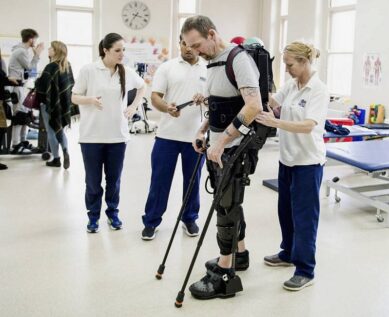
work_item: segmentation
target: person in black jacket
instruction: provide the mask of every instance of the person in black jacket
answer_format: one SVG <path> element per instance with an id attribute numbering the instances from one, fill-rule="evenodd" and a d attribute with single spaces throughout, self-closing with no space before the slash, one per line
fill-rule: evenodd
<path id="1" fill-rule="evenodd" d="M 2 139 L 4 132 L 4 131 L 7 127 L 5 109 L 6 105 L 4 104 L 5 96 L 5 91 L 4 87 L 7 86 L 14 86 L 19 85 L 19 82 L 15 79 L 17 78 L 7 77 L 6 70 L 3 66 L 5 64 L 2 59 L 1 56 L 1 50 L 0 52 L 0 66 L 1 64 L 0 71 L 0 139 Z M 0 164 L 0 170 L 4 170 L 8 168 L 5 164 Z"/>
<path id="2" fill-rule="evenodd" d="M 63 165 L 65 169 L 69 168 L 70 164 L 67 139 L 64 130 L 66 126 L 70 125 L 71 119 L 71 90 L 74 84 L 74 80 L 71 67 L 67 59 L 67 48 L 65 44 L 59 41 L 53 41 L 48 49 L 49 57 L 51 62 L 46 66 L 42 73 L 41 77 L 36 80 L 35 87 L 41 101 L 41 112 L 48 135 L 48 140 L 54 159 L 46 163 L 47 166 L 58 167 L 62 166 L 59 154 L 59 144 L 61 144 L 64 160 Z"/>

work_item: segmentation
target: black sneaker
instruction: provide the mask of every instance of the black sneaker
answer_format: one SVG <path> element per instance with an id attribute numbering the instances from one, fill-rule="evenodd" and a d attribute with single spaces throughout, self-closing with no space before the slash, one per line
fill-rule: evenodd
<path id="1" fill-rule="evenodd" d="M 8 169 L 7 165 L 0 163 L 0 170 L 4 170 Z"/>
<path id="2" fill-rule="evenodd" d="M 112 230 L 118 230 L 122 229 L 122 222 L 117 215 L 114 215 L 110 217 L 109 216 L 107 221 L 109 225 Z"/>
<path id="3" fill-rule="evenodd" d="M 294 276 L 283 284 L 284 289 L 291 291 L 298 291 L 306 287 L 313 285 L 314 281 L 313 277 L 312 279 L 307 277 L 295 275 Z"/>
<path id="4" fill-rule="evenodd" d="M 29 144 L 25 142 L 27 141 L 23 141 L 18 144 L 13 146 L 11 153 L 11 154 L 15 154 L 26 155 L 32 154 L 31 148 L 24 146 L 27 144 Z"/>
<path id="5" fill-rule="evenodd" d="M 52 161 L 46 162 L 46 166 L 53 167 L 61 167 L 61 162 L 60 158 L 54 158 Z"/>
<path id="6" fill-rule="evenodd" d="M 158 230 L 157 228 L 153 227 L 145 227 L 142 232 L 142 234 L 141 238 L 144 240 L 153 240 L 155 237 Z"/>
<path id="7" fill-rule="evenodd" d="M 21 142 L 22 146 L 28 149 L 31 149 L 32 148 L 32 144 L 28 141 L 26 140 Z"/>
<path id="8" fill-rule="evenodd" d="M 191 222 L 193 223 L 183 223 L 182 227 L 184 231 L 188 236 L 193 237 L 198 236 L 199 234 L 199 228 L 195 222 Z"/>
<path id="9" fill-rule="evenodd" d="M 275 267 L 283 266 L 286 267 L 293 266 L 294 264 L 290 262 L 282 261 L 284 260 L 280 259 L 278 254 L 274 254 L 276 255 L 265 256 L 264 259 L 264 263 L 267 265 Z"/>
<path id="10" fill-rule="evenodd" d="M 236 293 L 243 290 L 240 278 L 236 275 L 233 269 L 223 269 L 217 266 L 212 270 L 207 270 L 207 274 L 201 280 L 193 284 L 188 288 L 194 298 L 202 300 L 216 298 L 226 298 L 235 296 Z"/>
<path id="11" fill-rule="evenodd" d="M 64 163 L 63 164 L 64 169 L 68 169 L 70 166 L 70 159 L 69 154 L 67 149 L 63 150 Z"/>
<path id="12" fill-rule="evenodd" d="M 238 253 L 240 252 L 235 253 L 235 270 L 238 271 L 244 271 L 248 269 L 249 265 L 249 252 L 250 251 L 246 250 L 245 251 Z M 214 267 L 217 266 L 218 260 L 219 262 L 219 257 L 210 260 L 205 263 L 205 267 L 209 270 L 213 270 Z"/>
<path id="13" fill-rule="evenodd" d="M 90 219 L 87 226 L 87 232 L 90 233 L 97 233 L 99 230 L 99 220 L 97 219 Z"/>

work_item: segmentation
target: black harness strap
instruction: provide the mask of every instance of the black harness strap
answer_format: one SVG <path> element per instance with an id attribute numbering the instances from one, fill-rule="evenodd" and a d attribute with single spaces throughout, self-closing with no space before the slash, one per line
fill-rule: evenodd
<path id="1" fill-rule="evenodd" d="M 238 86 L 236 81 L 235 76 L 233 69 L 233 61 L 236 56 L 240 53 L 244 51 L 245 51 L 244 47 L 240 45 L 238 45 L 231 50 L 227 58 L 226 63 L 226 73 L 229 80 L 232 85 L 237 89 L 238 89 Z"/>
<path id="2" fill-rule="evenodd" d="M 244 47 L 240 45 L 238 45 L 231 50 L 228 56 L 226 61 L 221 61 L 207 64 L 207 68 L 209 68 L 221 66 L 225 66 L 227 77 L 232 85 L 237 89 L 239 89 L 238 88 L 233 69 L 233 61 L 236 56 L 240 53 L 244 51 L 245 51 Z"/>
<path id="3" fill-rule="evenodd" d="M 224 66 L 226 65 L 226 61 L 220 61 L 218 62 L 210 63 L 205 67 L 210 68 L 220 66 Z"/>

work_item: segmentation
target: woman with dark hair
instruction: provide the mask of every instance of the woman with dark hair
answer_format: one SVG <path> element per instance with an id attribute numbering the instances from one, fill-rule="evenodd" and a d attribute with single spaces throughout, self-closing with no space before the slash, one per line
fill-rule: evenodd
<path id="1" fill-rule="evenodd" d="M 6 105 L 4 105 L 5 96 L 5 92 L 4 87 L 7 86 L 15 86 L 19 85 L 18 81 L 14 78 L 10 77 L 7 77 L 5 64 L 2 58 L 1 57 L 1 50 L 0 53 L 0 140 L 2 140 L 4 133 L 4 131 L 7 127 L 6 117 L 6 113 L 5 109 Z M 8 168 L 5 164 L 0 164 L 0 170 L 4 170 Z"/>
<path id="2" fill-rule="evenodd" d="M 132 117 L 142 100 L 145 90 L 144 80 L 136 74 L 134 70 L 124 67 L 122 63 L 124 56 L 124 40 L 119 34 L 110 33 L 99 43 L 99 52 L 100 58 L 97 62 L 84 66 L 81 70 L 73 88 L 72 102 L 80 106 L 80 136 L 79 140 L 83 157 L 86 177 L 85 176 L 86 188 L 85 199 L 89 220 L 87 227 L 88 233 L 96 233 L 99 229 L 99 220 L 102 203 L 103 189 L 101 185 L 103 167 L 106 179 L 105 198 L 107 205 L 106 213 L 110 227 L 114 230 L 121 229 L 122 223 L 118 216 L 118 210 L 120 187 L 120 182 L 124 159 L 126 146 L 129 137 L 128 124 L 128 119 Z M 137 94 L 131 105 L 127 106 L 127 92 L 135 88 L 137 89 Z"/>
<path id="3" fill-rule="evenodd" d="M 61 162 L 59 152 L 59 144 L 61 144 L 64 160 L 63 165 L 65 169 L 69 169 L 70 163 L 67 138 L 63 129 L 71 123 L 71 90 L 74 84 L 74 80 L 72 70 L 67 59 L 67 46 L 62 42 L 54 40 L 48 50 L 48 54 L 51 62 L 44 68 L 41 77 L 36 80 L 35 87 L 41 101 L 41 113 L 47 133 L 50 149 L 54 157 L 52 161 L 46 162 L 46 166 L 57 167 L 61 167 Z"/>

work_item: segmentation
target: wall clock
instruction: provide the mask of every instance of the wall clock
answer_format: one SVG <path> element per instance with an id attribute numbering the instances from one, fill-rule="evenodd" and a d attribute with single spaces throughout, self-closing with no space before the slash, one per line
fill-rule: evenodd
<path id="1" fill-rule="evenodd" d="M 150 11 L 148 7 L 145 3 L 141 1 L 136 0 L 128 2 L 123 8 L 122 11 L 122 18 L 125 25 L 133 30 L 137 30 L 142 29 L 147 26 L 150 20 Z"/>

